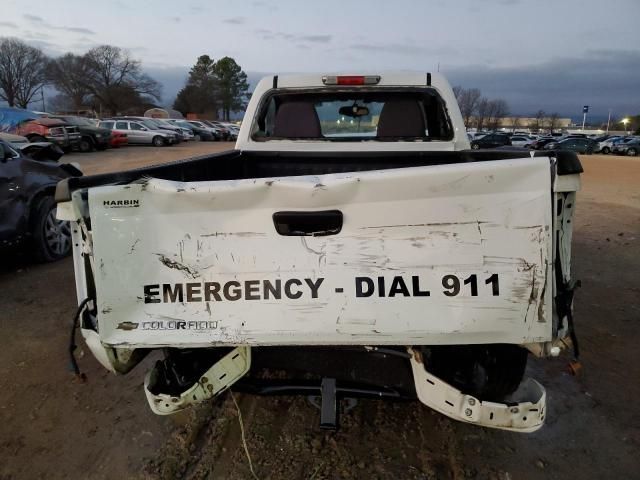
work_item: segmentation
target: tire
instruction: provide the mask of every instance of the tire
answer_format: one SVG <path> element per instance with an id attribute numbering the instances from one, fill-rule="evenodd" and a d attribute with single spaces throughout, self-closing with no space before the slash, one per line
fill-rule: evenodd
<path id="1" fill-rule="evenodd" d="M 89 138 L 91 137 L 81 137 L 81 138 L 78 144 L 78 150 L 83 153 L 91 152 L 93 149 L 93 141 Z"/>
<path id="2" fill-rule="evenodd" d="M 627 155 L 630 156 L 636 156 L 637 154 L 637 150 L 634 148 L 629 148 L 627 151 Z"/>
<path id="3" fill-rule="evenodd" d="M 479 149 L 479 145 L 477 144 L 472 144 L 471 147 L 473 150 L 477 150 Z"/>
<path id="4" fill-rule="evenodd" d="M 605 146 L 605 147 L 602 148 L 601 153 L 604 154 L 609 154 L 611 150 L 610 149 L 610 148 Z"/>
<path id="5" fill-rule="evenodd" d="M 197 142 L 201 141 L 201 137 L 200 134 L 195 134 L 193 140 Z"/>
<path id="6" fill-rule="evenodd" d="M 156 147 L 158 147 L 165 146 L 165 142 L 162 136 L 154 136 L 152 140 L 152 145 Z"/>
<path id="7" fill-rule="evenodd" d="M 56 212 L 56 205 L 52 196 L 46 196 L 39 199 L 33 206 L 31 228 L 34 258 L 39 262 L 50 262 L 58 260 L 67 256 L 71 251 L 72 240 L 69 222 L 64 221 L 60 221 L 55 218 Z"/>
<path id="8" fill-rule="evenodd" d="M 459 389 L 464 393 L 475 396 L 481 400 L 492 401 L 500 401 L 516 390 L 523 378 L 529 351 L 516 345 L 504 344 L 444 346 L 431 347 L 426 351 L 427 368 L 435 375 Z"/>

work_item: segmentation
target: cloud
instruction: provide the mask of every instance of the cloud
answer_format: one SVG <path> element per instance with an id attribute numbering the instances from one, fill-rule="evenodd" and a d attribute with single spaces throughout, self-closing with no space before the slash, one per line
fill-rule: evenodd
<path id="1" fill-rule="evenodd" d="M 281 32 L 276 32 L 268 29 L 261 28 L 253 30 L 255 31 L 253 32 L 261 36 L 263 40 L 282 40 L 300 43 L 310 42 L 311 43 L 328 43 L 333 39 L 332 35 L 318 34 L 296 34 Z"/>
<path id="2" fill-rule="evenodd" d="M 232 18 L 227 18 L 222 20 L 223 23 L 238 25 L 244 24 L 246 22 L 246 18 L 244 17 L 230 17 Z"/>
<path id="3" fill-rule="evenodd" d="M 18 28 L 16 24 L 12 22 L 7 22 L 4 21 L 0 22 L 0 27 L 14 28 Z"/>
<path id="4" fill-rule="evenodd" d="M 497 68 L 484 65 L 442 68 L 443 72 L 452 84 L 458 84 L 468 88 L 479 88 L 485 96 L 493 98 L 503 98 L 509 103 L 513 114 L 529 114 L 540 109 L 581 119 L 582 105 L 591 105 L 590 116 L 606 119 L 610 107 L 614 115 L 633 114 L 640 112 L 640 91 L 637 87 L 637 80 L 640 76 L 640 52 L 627 50 L 590 50 L 582 57 L 558 57 L 546 62 L 532 65 Z"/>
<path id="5" fill-rule="evenodd" d="M 168 20 L 174 23 L 179 23 L 183 20 L 180 17 L 176 16 L 171 16 L 173 17 L 168 17 Z"/>
<path id="6" fill-rule="evenodd" d="M 370 44 L 361 43 L 349 45 L 349 48 L 373 53 L 387 53 L 395 55 L 437 55 L 441 56 L 446 55 L 454 55 L 458 53 L 456 49 L 446 46 L 436 46 L 430 47 L 418 45 L 404 44 L 394 43 L 381 45 L 379 44 Z"/>
<path id="7" fill-rule="evenodd" d="M 42 23 L 44 22 L 43 18 L 35 15 L 29 14 L 24 14 L 23 17 L 29 21 L 37 23 Z"/>
<path id="8" fill-rule="evenodd" d="M 318 43 L 327 43 L 331 41 L 332 37 L 331 35 L 301 35 L 297 37 L 298 41 Z"/>
<path id="9" fill-rule="evenodd" d="M 39 26 L 37 27 L 52 30 L 65 31 L 74 33 L 78 33 L 88 35 L 93 35 L 97 33 L 92 30 L 85 28 L 81 27 L 77 27 L 59 26 L 51 24 L 47 22 L 41 17 L 36 15 L 28 14 L 24 14 L 23 17 L 30 22 Z"/>

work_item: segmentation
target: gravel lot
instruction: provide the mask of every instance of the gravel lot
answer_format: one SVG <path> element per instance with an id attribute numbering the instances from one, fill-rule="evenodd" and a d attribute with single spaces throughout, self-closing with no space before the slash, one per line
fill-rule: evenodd
<path id="1" fill-rule="evenodd" d="M 597 155 L 582 157 L 585 170 L 574 229 L 574 269 L 584 287 L 577 293 L 575 318 L 583 355 L 583 370 L 577 378 L 567 374 L 568 357 L 543 361 L 530 360 L 530 373 L 548 388 L 547 426 L 530 436 L 489 430 L 453 422 L 416 402 L 395 403 L 367 400 L 342 417 L 342 429 L 336 434 L 318 430 L 319 412 L 298 397 L 260 398 L 236 394 L 242 411 L 249 449 L 258 478 L 471 478 L 494 479 L 636 478 L 640 469 L 640 407 L 634 401 L 640 397 L 640 357 L 638 353 L 640 310 L 640 159 Z M 26 258 L 2 259 L 0 282 L 0 480 L 43 478 L 168 478 L 252 478 L 244 452 L 234 404 L 229 394 L 200 408 L 171 418 L 151 414 L 142 390 L 143 374 L 153 359 L 148 359 L 126 377 L 116 377 L 103 370 L 87 351 L 79 360 L 89 382 L 76 384 L 67 367 L 68 327 L 75 309 L 74 275 L 71 259 L 48 265 L 31 265 Z M 131 147 L 103 152 L 67 156 L 87 173 L 98 173 L 156 163 L 232 148 L 230 143 L 194 143 L 165 148 Z"/>

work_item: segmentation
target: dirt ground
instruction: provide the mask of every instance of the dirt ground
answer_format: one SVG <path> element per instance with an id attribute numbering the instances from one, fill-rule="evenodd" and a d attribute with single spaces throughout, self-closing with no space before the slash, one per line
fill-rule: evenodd
<path id="1" fill-rule="evenodd" d="M 585 169 L 574 228 L 574 272 L 584 285 L 577 293 L 575 313 L 576 327 L 581 344 L 583 368 L 578 377 L 567 374 L 568 355 L 554 360 L 529 360 L 529 373 L 546 385 L 548 397 L 547 423 L 540 431 L 528 435 L 489 430 L 453 422 L 416 402 L 388 403 L 372 400 L 362 401 L 342 418 L 341 431 L 329 433 L 318 429 L 319 412 L 300 397 L 261 398 L 236 394 L 242 413 L 247 446 L 258 479 L 406 478 L 411 479 L 459 479 L 638 478 L 640 474 L 640 408 L 636 402 L 640 395 L 640 329 L 640 159 L 594 155 L 581 158 Z M 251 478 L 234 404 L 230 394 L 178 417 L 160 417 L 150 413 L 142 388 L 143 375 L 153 358 L 148 359 L 127 376 L 117 377 L 103 370 L 88 352 L 81 351 L 80 363 L 89 380 L 84 385 L 75 381 L 68 368 L 67 349 L 70 323 L 76 306 L 72 260 L 45 265 L 31 264 L 27 258 L 2 259 L 0 280 L 0 480 L 45 478 L 86 479 L 173 479 Z M 230 144 L 201 143 L 160 149 L 137 147 L 67 157 L 89 174 L 134 167 L 230 148 Z"/>

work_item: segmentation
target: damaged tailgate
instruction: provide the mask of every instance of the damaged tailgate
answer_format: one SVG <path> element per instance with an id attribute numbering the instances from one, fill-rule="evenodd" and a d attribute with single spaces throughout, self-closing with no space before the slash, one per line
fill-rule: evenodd
<path id="1" fill-rule="evenodd" d="M 90 187 L 88 199 L 93 244 L 84 246 L 93 259 L 100 340 L 106 345 L 139 347 L 237 345 L 309 345 L 525 343 L 551 340 L 551 308 L 552 240 L 551 172 L 549 157 L 527 158 L 327 175 L 184 183 L 153 178 L 129 185 Z M 84 202 L 77 191 L 73 202 Z"/>

